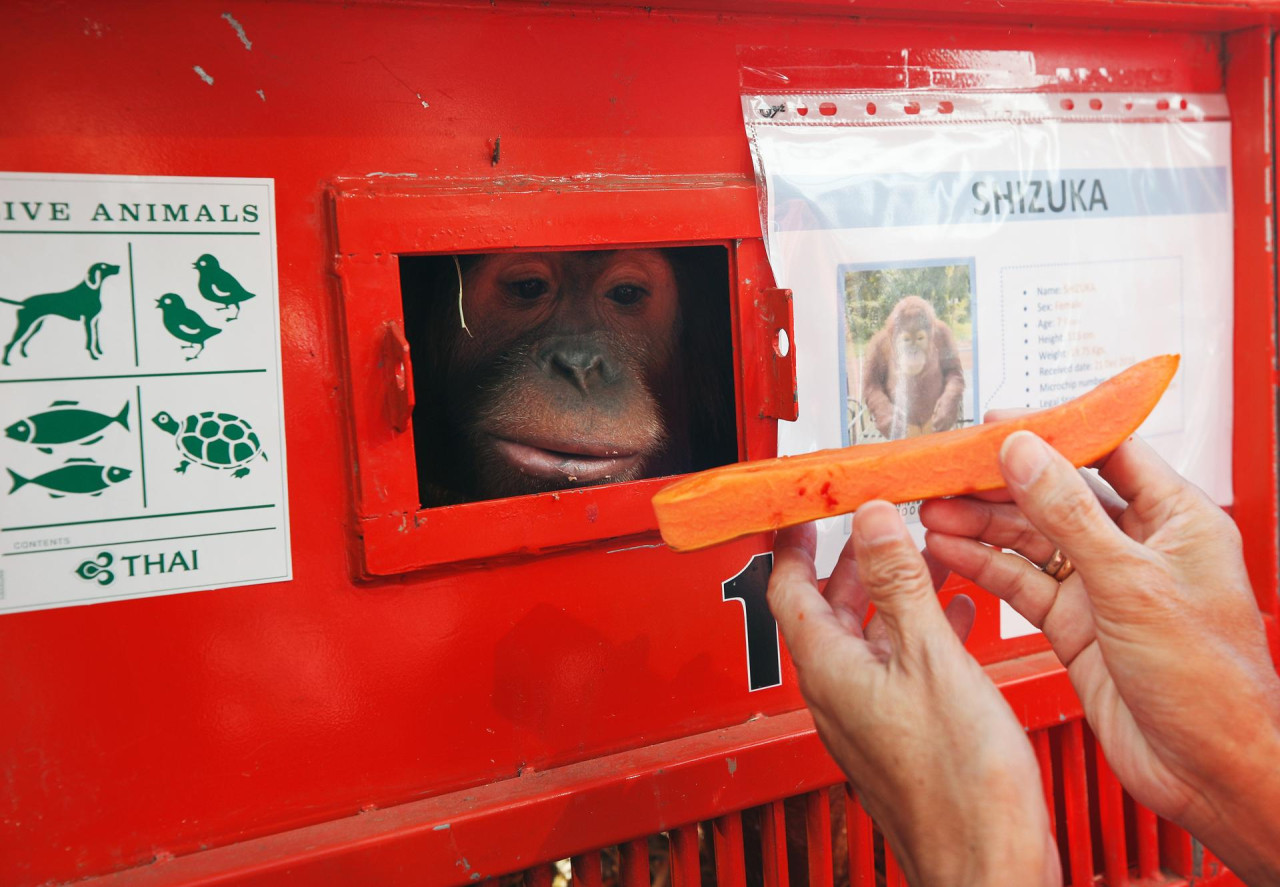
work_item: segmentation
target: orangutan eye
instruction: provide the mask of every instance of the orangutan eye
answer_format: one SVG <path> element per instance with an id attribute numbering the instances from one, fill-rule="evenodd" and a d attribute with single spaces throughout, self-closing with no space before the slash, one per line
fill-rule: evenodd
<path id="1" fill-rule="evenodd" d="M 539 278 L 532 278 L 513 282 L 509 286 L 510 291 L 519 299 L 527 301 L 533 301 L 545 295 L 549 290 L 547 282 Z"/>
<path id="2" fill-rule="evenodd" d="M 619 305 L 626 306 L 634 305 L 647 295 L 647 291 L 641 287 L 633 285 L 620 285 L 611 289 L 607 294 L 607 298 Z"/>

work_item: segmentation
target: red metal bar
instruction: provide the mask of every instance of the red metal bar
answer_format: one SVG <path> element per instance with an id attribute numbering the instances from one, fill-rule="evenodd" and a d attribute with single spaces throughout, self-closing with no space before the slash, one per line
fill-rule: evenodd
<path id="1" fill-rule="evenodd" d="M 1050 833 L 1056 836 L 1057 832 L 1056 819 L 1056 803 L 1054 789 L 1054 778 L 1053 763 L 1049 733 L 1046 728 L 1029 733 L 1038 762 L 1049 821 Z"/>
<path id="2" fill-rule="evenodd" d="M 846 826 L 849 862 L 849 875 L 850 887 L 875 887 L 874 828 L 871 818 L 862 808 L 850 784 L 845 783 Z"/>
<path id="3" fill-rule="evenodd" d="M 698 829 L 696 823 L 679 827 L 670 832 L 672 879 L 673 887 L 701 887 L 700 848 Z"/>
<path id="4" fill-rule="evenodd" d="M 1193 859 L 1192 838 L 1186 831 L 1162 818 L 1158 823 L 1160 854 L 1163 869 L 1184 878 L 1192 878 L 1194 872 Z"/>
<path id="5" fill-rule="evenodd" d="M 717 887 L 746 887 L 746 874 L 743 841 L 743 826 L 741 814 L 736 812 L 715 819 L 712 824 L 716 877 Z"/>
<path id="6" fill-rule="evenodd" d="M 775 800 L 761 809 L 761 831 L 763 878 L 765 887 L 789 887 L 788 855 L 786 835 L 785 804 L 784 800 Z"/>
<path id="7" fill-rule="evenodd" d="M 644 839 L 637 839 L 619 845 L 619 887 L 651 887 L 648 841 Z"/>
<path id="8" fill-rule="evenodd" d="M 1280 569 L 1277 548 L 1277 469 L 1274 434 L 1259 431 L 1276 429 L 1276 211 L 1274 197 L 1274 146 L 1272 34 L 1268 28 L 1254 28 L 1226 35 L 1226 91 L 1232 115 L 1232 166 L 1235 225 L 1234 254 L 1235 281 L 1234 322 L 1233 514 L 1244 538 L 1244 556 L 1261 610 L 1276 614 Z"/>
<path id="9" fill-rule="evenodd" d="M 963 9 L 963 20 L 967 22 L 1049 25 L 1097 25 L 1100 15 L 1119 25 L 1201 29 L 1237 27 L 1255 23 L 1260 16 L 1280 11 L 1274 0 L 1242 0 L 1229 4 L 1206 2 L 1184 3 L 1148 3 L 1137 0 L 1044 0 L 1012 2 L 1008 0 L 977 0 L 959 7 L 944 0 L 876 0 L 858 7 L 859 15 L 870 21 L 878 19 L 928 19 L 936 21 L 953 20 L 958 9 Z M 739 0 L 733 3 L 721 0 L 671 0 L 664 6 L 680 9 L 723 9 L 741 13 L 786 10 L 793 15 L 822 15 L 847 11 L 848 5 L 837 0 Z"/>
<path id="10" fill-rule="evenodd" d="M 1085 887 L 1093 882 L 1093 867 L 1088 785 L 1082 721 L 1071 721 L 1061 731 L 1061 750 L 1063 779 L 1064 813 L 1067 827 L 1069 884 L 1073 887 Z"/>
<path id="11" fill-rule="evenodd" d="M 1135 829 L 1137 852 L 1138 876 L 1139 880 L 1153 880 L 1160 875 L 1158 820 L 1153 812 L 1141 805 L 1135 803 Z"/>
<path id="12" fill-rule="evenodd" d="M 892 851 L 886 839 L 884 845 L 885 869 L 885 879 L 886 887 L 907 887 L 907 882 L 903 871 Z"/>
<path id="13" fill-rule="evenodd" d="M 833 887 L 833 853 L 831 835 L 831 811 L 827 790 L 818 790 L 807 794 L 805 798 L 806 834 L 808 845 L 808 867 L 810 887 Z"/>
<path id="14" fill-rule="evenodd" d="M 1098 793 L 1097 804 L 1106 877 L 1109 887 L 1120 887 L 1129 883 L 1123 789 L 1106 761 L 1101 745 L 1095 743 Z"/>
<path id="15" fill-rule="evenodd" d="M 603 887 L 601 863 L 601 855 L 598 850 L 572 857 L 571 863 L 572 869 L 572 877 L 575 887 Z"/>
<path id="16" fill-rule="evenodd" d="M 525 887 L 552 887 L 554 876 L 552 864 L 546 863 L 529 869 L 524 873 L 525 881 Z"/>

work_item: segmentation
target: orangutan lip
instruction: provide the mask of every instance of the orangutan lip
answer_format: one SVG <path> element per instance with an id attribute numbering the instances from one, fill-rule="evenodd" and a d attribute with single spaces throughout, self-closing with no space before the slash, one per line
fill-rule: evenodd
<path id="1" fill-rule="evenodd" d="M 589 482 L 606 480 L 620 475 L 635 466 L 641 457 L 637 453 L 621 452 L 615 447 L 575 444 L 572 452 L 494 437 L 494 443 L 499 452 L 524 474 L 551 479 Z"/>

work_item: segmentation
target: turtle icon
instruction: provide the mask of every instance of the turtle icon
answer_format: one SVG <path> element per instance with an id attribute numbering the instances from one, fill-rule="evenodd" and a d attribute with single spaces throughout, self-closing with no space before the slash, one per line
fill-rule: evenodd
<path id="1" fill-rule="evenodd" d="M 232 477 L 241 478 L 250 473 L 247 464 L 257 457 L 267 460 L 258 437 L 248 422 L 232 414 L 207 411 L 189 415 L 180 422 L 167 412 L 162 411 L 153 416 L 153 423 L 162 430 L 175 437 L 175 443 L 182 461 L 174 471 L 184 473 L 191 462 L 216 470 L 232 470 Z"/>

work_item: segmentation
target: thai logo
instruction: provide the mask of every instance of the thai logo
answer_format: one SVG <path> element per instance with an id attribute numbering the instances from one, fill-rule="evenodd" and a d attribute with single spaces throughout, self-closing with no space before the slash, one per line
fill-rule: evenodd
<path id="1" fill-rule="evenodd" d="M 94 581 L 103 586 L 111 585 L 115 578 L 115 574 L 109 569 L 115 560 L 110 552 L 99 552 L 96 559 L 85 560 L 76 568 L 75 573 L 81 578 L 87 581 Z"/>
<path id="2" fill-rule="evenodd" d="M 196 548 L 185 551 L 161 552 L 115 556 L 110 552 L 102 551 L 96 557 L 82 562 L 73 572 L 83 580 L 96 582 L 104 587 L 116 581 L 117 571 L 122 578 L 130 578 L 199 570 L 199 552 Z"/>

